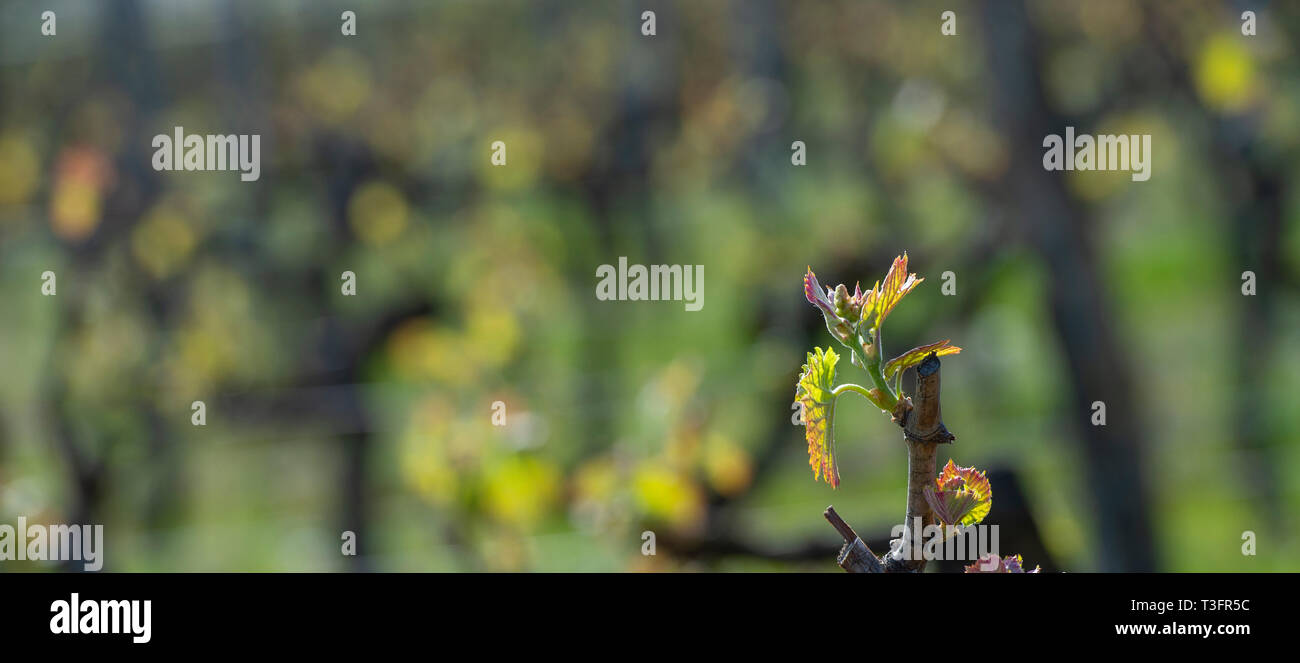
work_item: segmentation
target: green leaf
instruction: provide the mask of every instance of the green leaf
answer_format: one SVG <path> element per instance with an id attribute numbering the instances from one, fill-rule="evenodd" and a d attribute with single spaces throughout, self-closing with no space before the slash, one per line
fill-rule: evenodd
<path id="1" fill-rule="evenodd" d="M 803 367 L 796 389 L 796 399 L 801 404 L 810 464 L 815 479 L 824 479 L 834 487 L 838 486 L 839 478 L 834 451 L 833 430 L 834 397 L 832 391 L 834 386 L 835 370 L 839 357 L 830 347 L 823 352 L 820 348 L 814 348 L 814 353 L 807 353 L 807 362 Z"/>
<path id="2" fill-rule="evenodd" d="M 991 508 L 991 487 L 984 473 L 977 470 L 973 467 L 959 467 L 950 459 L 940 474 L 935 480 L 935 487 L 925 486 L 924 494 L 938 521 L 947 526 L 971 526 L 983 520 Z"/>
<path id="3" fill-rule="evenodd" d="M 961 347 L 949 345 L 950 341 L 948 339 L 914 348 L 886 362 L 883 372 L 886 379 L 890 379 L 895 375 L 919 364 L 932 352 L 941 357 L 961 353 Z"/>

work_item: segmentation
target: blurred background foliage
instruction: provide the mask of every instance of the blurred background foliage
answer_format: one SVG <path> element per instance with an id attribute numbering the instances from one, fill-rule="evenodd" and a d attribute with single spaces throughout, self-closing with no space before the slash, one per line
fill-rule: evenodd
<path id="1" fill-rule="evenodd" d="M 502 1 L 405 2 L 54 0 L 0 7 L 0 517 L 105 524 L 110 571 L 833 570 L 839 538 L 820 516 L 830 503 L 877 546 L 903 514 L 906 458 L 898 430 L 860 399 L 838 409 L 840 491 L 813 480 L 790 403 L 805 351 L 831 342 L 800 286 L 807 264 L 827 283 L 874 282 L 903 249 L 926 282 L 891 317 L 888 352 L 947 337 L 965 350 L 944 362 L 944 417 L 959 440 L 943 454 L 994 471 L 991 522 L 1003 524 L 1002 549 L 1054 570 L 1299 571 L 1296 389 L 1300 389 L 1300 198 L 1294 194 L 1300 145 L 1300 8 L 1287 3 L 1053 2 Z M 1153 178 L 1137 184 L 1126 173 L 1042 172 L 1041 138 L 1069 124 L 1082 133 L 1151 133 Z M 189 133 L 260 133 L 262 178 L 243 184 L 236 173 L 155 173 L 151 138 L 180 125 Z M 599 302 L 594 296 L 597 265 L 637 262 L 704 265 L 704 310 L 687 313 L 679 302 Z M 1088 425 L 1091 401 L 1107 401 L 1111 420 L 1104 432 Z M 340 531 L 357 532 L 360 556 L 340 555 Z M 40 11 L 57 12 L 57 37 L 40 37 Z M 1258 11 L 1258 36 L 1241 36 L 1241 10 Z M 342 10 L 358 12 L 356 37 L 339 34 Z M 206 401 L 207 427 L 190 426 L 191 401 Z M 938 33 L 943 10 L 957 12 L 957 37 Z M 644 9 L 657 11 L 657 37 L 639 34 Z M 57 297 L 40 296 L 42 271 L 57 272 Z M 492 167 L 489 145 L 505 141 L 509 165 Z M 357 274 L 357 297 L 341 296 L 339 274 Z M 1241 296 L 1242 271 L 1257 273 L 1258 295 Z M 1241 555 L 1244 530 L 1258 534 L 1258 556 Z M 957 297 L 940 295 L 942 272 L 957 275 Z M 790 165 L 794 140 L 807 144 L 807 166 Z M 657 555 L 642 556 L 642 531 L 656 532 Z M 507 426 L 492 425 L 494 402 L 505 403 Z"/>

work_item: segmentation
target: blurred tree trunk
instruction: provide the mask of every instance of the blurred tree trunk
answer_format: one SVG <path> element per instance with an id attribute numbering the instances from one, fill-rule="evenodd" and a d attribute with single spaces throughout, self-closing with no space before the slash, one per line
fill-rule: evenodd
<path id="1" fill-rule="evenodd" d="M 351 571 L 369 571 L 369 503 L 368 476 L 371 427 L 361 393 L 362 365 L 377 342 L 369 338 L 345 317 L 328 313 L 314 351 L 324 371 L 314 378 L 336 387 L 331 411 L 326 414 L 338 433 L 340 461 L 338 519 L 339 533 L 351 531 L 355 536 L 357 554 L 343 558 Z M 317 137 L 318 157 L 331 168 L 328 187 L 332 254 L 315 264 L 308 279 L 314 307 L 327 312 L 336 309 L 340 276 L 329 269 L 339 264 L 348 246 L 357 240 L 351 233 L 347 215 L 348 203 L 354 193 L 375 172 L 374 160 L 367 145 L 340 135 L 326 134 Z"/>
<path id="2" fill-rule="evenodd" d="M 592 212 L 595 235 L 595 264 L 615 262 L 623 246 L 636 246 L 641 252 L 639 260 L 653 261 L 662 249 L 649 189 L 656 135 L 668 135 L 676 114 L 677 73 L 673 55 L 679 43 L 664 26 L 672 21 L 673 12 L 660 0 L 650 0 L 643 5 L 624 2 L 618 4 L 619 16 L 625 18 L 630 35 L 617 62 L 614 111 L 594 144 L 599 146 L 587 172 L 581 178 L 581 194 Z M 588 370 L 581 375 L 580 398 L 585 410 L 595 404 L 597 416 L 584 415 L 583 455 L 606 452 L 615 436 L 609 404 L 622 387 L 617 379 L 628 372 L 615 342 L 623 316 L 610 314 L 609 303 L 596 300 L 593 295 L 595 265 L 575 277 L 574 291 L 584 292 L 584 344 Z M 640 15 L 643 10 L 655 11 L 658 36 L 647 37 L 640 34 Z M 568 17 L 576 15 L 574 7 L 564 4 Z M 621 233 L 640 232 L 635 239 Z M 629 262 L 638 262 L 638 257 L 629 255 Z"/>
<path id="3" fill-rule="evenodd" d="M 1240 295 L 1241 282 L 1234 278 L 1231 282 L 1236 290 L 1229 296 L 1242 296 L 1237 316 L 1235 358 L 1233 362 L 1235 384 L 1232 422 L 1236 433 L 1236 445 L 1241 454 L 1248 495 L 1269 527 L 1281 528 L 1284 534 L 1289 524 L 1283 514 L 1283 496 L 1278 476 L 1279 456 L 1270 385 L 1276 350 L 1277 298 L 1283 278 L 1281 255 L 1283 216 L 1284 169 L 1261 163 L 1261 158 L 1251 146 L 1256 137 L 1241 122 L 1221 121 L 1216 125 L 1215 162 L 1220 164 L 1225 197 L 1233 207 L 1232 223 L 1226 228 L 1233 263 L 1241 272 L 1252 271 L 1257 279 L 1254 297 Z"/>
<path id="4" fill-rule="evenodd" d="M 104 200 L 100 225 L 87 240 L 66 244 L 71 263 L 62 284 L 83 284 L 62 289 L 56 303 L 60 310 L 46 376 L 45 403 L 55 449 L 62 457 L 69 473 L 72 501 L 66 518 L 72 523 L 94 523 L 111 477 L 104 458 L 121 440 L 121 434 L 92 431 L 87 434 L 79 420 L 96 416 L 90 405 L 76 402 L 69 389 L 68 367 L 59 360 L 83 330 L 86 284 L 93 282 L 109 247 L 118 244 L 155 198 L 158 189 L 156 175 L 149 166 L 147 123 L 161 105 L 156 72 L 140 5 L 136 0 L 114 0 L 103 14 L 105 18 L 94 53 L 108 54 L 95 61 L 91 84 L 55 115 L 62 147 L 71 147 L 78 136 L 67 131 L 70 114 L 93 97 L 100 86 L 124 90 L 133 102 L 123 130 L 124 152 L 114 159 L 117 183 Z M 176 459 L 159 406 L 154 384 L 135 385 L 125 397 L 138 404 L 136 428 L 144 432 L 151 481 L 145 511 L 146 522 L 154 525 L 178 512 Z M 142 273 L 133 273 L 153 327 L 162 328 L 166 323 L 173 296 Z M 80 564 L 67 564 L 65 568 L 78 571 Z"/>
<path id="5" fill-rule="evenodd" d="M 1048 308 L 1069 369 L 1071 413 L 1077 424 L 1085 462 L 1084 477 L 1095 508 L 1098 571 L 1153 571 L 1157 560 L 1151 528 L 1149 489 L 1146 471 L 1147 442 L 1131 373 L 1112 325 L 1113 317 L 1089 235 L 1082 205 L 1069 197 L 1060 174 L 1047 172 L 1042 166 L 1044 136 L 1062 132 L 1068 123 L 1049 108 L 1036 66 L 1045 61 L 1022 0 L 984 0 L 981 7 L 996 114 L 1010 143 L 1011 165 L 1003 179 L 1007 199 L 1015 207 L 1026 237 L 1048 266 Z M 1106 425 L 1091 425 L 1092 402 L 1106 403 Z"/>
<path id="6" fill-rule="evenodd" d="M 1261 137 L 1262 119 L 1252 112 L 1221 115 L 1206 107 L 1211 129 L 1210 153 L 1217 170 L 1222 199 L 1232 212 L 1223 228 L 1223 242 L 1234 271 L 1224 277 L 1229 280 L 1228 298 L 1238 300 L 1234 346 L 1230 357 L 1233 385 L 1231 420 L 1247 495 L 1266 524 L 1285 536 L 1291 523 L 1283 516 L 1283 489 L 1278 470 L 1281 444 L 1270 386 L 1277 348 L 1278 297 L 1288 278 L 1282 254 L 1286 188 L 1293 174 L 1290 161 L 1284 151 L 1271 149 Z M 1168 8 L 1148 2 L 1143 4 L 1144 19 L 1156 34 L 1150 51 L 1161 83 L 1168 84 L 1192 106 L 1203 106 L 1193 75 L 1179 49 L 1186 39 L 1178 31 L 1178 23 L 1171 22 Z M 1244 296 L 1237 278 L 1247 270 L 1256 276 L 1256 295 Z M 1286 7 L 1277 7 L 1278 26 L 1295 26 L 1295 15 Z M 1243 8 L 1228 2 L 1236 14 Z"/>

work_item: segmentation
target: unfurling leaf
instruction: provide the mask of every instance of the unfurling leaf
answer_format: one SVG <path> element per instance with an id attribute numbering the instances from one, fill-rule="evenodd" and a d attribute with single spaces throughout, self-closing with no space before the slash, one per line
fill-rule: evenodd
<path id="1" fill-rule="evenodd" d="M 807 361 L 800 376 L 796 390 L 796 399 L 802 406 L 806 440 L 808 445 L 809 460 L 815 479 L 823 478 L 835 488 L 839 485 L 839 477 L 834 452 L 833 429 L 834 397 L 832 391 L 834 385 L 835 369 L 839 357 L 830 347 L 823 352 L 820 348 L 814 348 L 814 353 L 807 353 Z"/>
<path id="2" fill-rule="evenodd" d="M 883 281 L 874 290 L 879 290 L 874 299 L 874 310 L 876 314 L 875 327 L 879 328 L 887 316 L 902 298 L 924 279 L 917 278 L 914 273 L 908 274 L 908 258 L 906 252 L 902 256 L 896 257 Z"/>
<path id="3" fill-rule="evenodd" d="M 882 373 L 886 379 L 892 379 L 894 375 L 921 363 L 932 352 L 941 357 L 961 353 L 961 347 L 949 345 L 950 340 L 945 340 L 914 348 L 886 362 Z"/>
<path id="4" fill-rule="evenodd" d="M 956 466 L 950 458 L 940 474 L 935 480 L 935 487 L 926 486 L 924 490 L 925 497 L 939 522 L 949 526 L 969 526 L 979 523 L 988 513 L 991 507 L 991 487 L 985 474 L 972 467 L 966 468 Z"/>
<path id="5" fill-rule="evenodd" d="M 805 296 L 808 301 L 821 309 L 826 313 L 834 313 L 834 306 L 830 300 L 827 292 L 823 290 L 811 269 L 809 266 L 804 278 L 804 288 Z"/>
<path id="6" fill-rule="evenodd" d="M 848 310 L 852 302 L 847 293 L 847 289 L 842 284 L 834 290 L 823 289 L 812 270 L 808 268 L 804 278 L 804 290 L 806 299 L 820 309 L 824 317 L 828 331 L 832 336 L 847 346 L 855 334 L 856 323 L 841 316 L 839 312 Z"/>
<path id="7" fill-rule="evenodd" d="M 996 554 L 987 553 L 973 564 L 964 567 L 964 572 L 969 573 L 1025 573 L 1022 556 L 1018 554 L 999 558 Z M 1036 565 L 1034 570 L 1027 573 L 1041 573 L 1041 567 Z"/>

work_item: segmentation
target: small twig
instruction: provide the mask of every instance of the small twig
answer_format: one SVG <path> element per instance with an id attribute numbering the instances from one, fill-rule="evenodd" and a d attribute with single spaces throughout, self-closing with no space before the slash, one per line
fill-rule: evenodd
<path id="1" fill-rule="evenodd" d="M 841 535 L 844 539 L 846 543 L 851 543 L 855 538 L 859 538 L 853 529 L 838 515 L 833 506 L 828 506 L 823 515 L 830 523 Z"/>
<path id="2" fill-rule="evenodd" d="M 880 560 L 845 521 L 837 514 L 832 506 L 828 506 L 824 513 L 825 517 L 842 536 L 846 542 L 837 557 L 837 563 L 846 571 L 852 573 L 883 573 L 885 569 Z"/>

